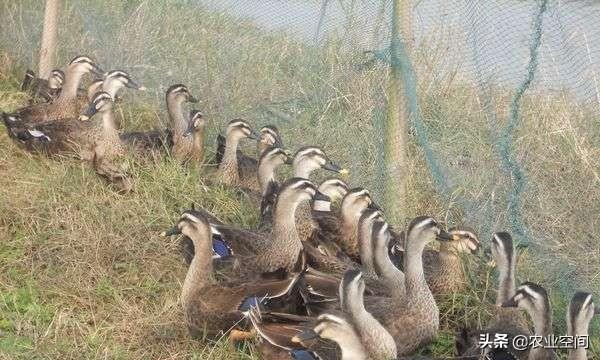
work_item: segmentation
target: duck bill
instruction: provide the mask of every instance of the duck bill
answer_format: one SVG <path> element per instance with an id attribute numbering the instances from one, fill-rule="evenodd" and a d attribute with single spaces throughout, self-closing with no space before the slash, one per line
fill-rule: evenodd
<path id="1" fill-rule="evenodd" d="M 513 308 L 517 307 L 517 303 L 515 302 L 514 298 L 512 298 L 502 303 L 501 307 L 509 308 Z"/>
<path id="2" fill-rule="evenodd" d="M 291 156 L 287 156 L 286 160 L 285 160 L 284 164 L 288 165 L 292 165 L 293 163 L 293 157 Z"/>
<path id="3" fill-rule="evenodd" d="M 330 201 L 332 200 L 328 196 L 317 190 L 313 198 L 314 201 Z"/>
<path id="4" fill-rule="evenodd" d="M 172 228 L 162 232 L 160 236 L 167 237 L 181 234 L 181 231 L 177 226 L 173 227 Z"/>
<path id="5" fill-rule="evenodd" d="M 97 113 L 97 110 L 95 104 L 91 103 L 86 109 L 79 117 L 79 120 L 84 121 L 89 120 L 91 117 Z"/>
<path id="6" fill-rule="evenodd" d="M 381 208 L 376 202 L 372 201 L 371 202 L 368 207 L 368 209 L 369 209 L 380 211 L 384 211 Z"/>
<path id="7" fill-rule="evenodd" d="M 291 338 L 292 342 L 299 343 L 315 339 L 319 337 L 319 335 L 311 329 L 306 329 L 308 330 L 305 330 L 301 333 Z"/>
<path id="8" fill-rule="evenodd" d="M 334 172 L 338 173 L 342 173 L 343 169 L 338 165 L 329 160 L 322 166 L 323 169 Z"/>
<path id="9" fill-rule="evenodd" d="M 256 131 L 252 129 L 249 135 L 248 134 L 248 138 L 254 140 L 259 141 L 260 139 L 260 134 L 256 132 Z"/>
<path id="10" fill-rule="evenodd" d="M 600 306 L 595 306 L 594 313 L 595 316 L 600 315 Z"/>
<path id="11" fill-rule="evenodd" d="M 193 103 L 198 103 L 199 101 L 199 100 L 190 94 L 188 97 L 188 102 Z"/>
<path id="12" fill-rule="evenodd" d="M 492 252 L 490 248 L 485 248 L 485 251 L 484 249 L 483 253 L 485 260 L 490 261 L 492 260 Z"/>
<path id="13" fill-rule="evenodd" d="M 188 127 L 184 133 L 181 135 L 184 137 L 188 137 L 192 135 L 194 131 L 195 130 L 193 126 L 189 127 Z"/>
<path id="14" fill-rule="evenodd" d="M 105 77 L 106 73 L 99 65 L 95 64 L 94 64 L 91 70 L 91 71 L 94 75 L 99 76 L 103 78 Z"/>
<path id="15" fill-rule="evenodd" d="M 283 149 L 284 145 L 281 139 L 277 138 L 276 138 L 274 143 L 273 146 L 273 147 L 277 147 L 278 148 Z"/>
<path id="16" fill-rule="evenodd" d="M 130 80 L 126 83 L 126 87 L 137 90 L 142 91 L 146 90 L 146 88 L 140 84 L 131 79 L 128 79 Z"/>
<path id="17" fill-rule="evenodd" d="M 440 234 L 435 238 L 439 241 L 456 241 L 461 240 L 461 236 L 457 234 L 453 234 L 448 232 L 444 230 L 441 230 Z"/>

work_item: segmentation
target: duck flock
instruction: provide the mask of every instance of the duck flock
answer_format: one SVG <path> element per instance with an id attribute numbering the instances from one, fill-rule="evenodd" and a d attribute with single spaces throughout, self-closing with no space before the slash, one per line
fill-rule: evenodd
<path id="1" fill-rule="evenodd" d="M 190 335 L 201 338 L 227 336 L 232 343 L 258 339 L 257 346 L 264 359 L 303 359 L 386 360 L 404 358 L 431 359 L 414 353 L 435 340 L 439 329 L 439 311 L 435 298 L 469 289 L 462 260 L 477 253 L 481 245 L 474 230 L 463 226 L 446 230 L 433 217 L 419 216 L 402 229 L 390 225 L 366 188 L 351 187 L 336 176 L 346 171 L 332 161 L 320 147 L 310 146 L 287 152 L 276 126 L 266 126 L 257 131 L 241 118 L 228 122 L 223 136 L 217 138 L 216 156 L 203 168 L 210 182 L 241 189 L 261 214 L 258 228 L 247 229 L 223 222 L 205 209 L 193 208 L 183 212 L 164 236 L 180 236 L 182 255 L 189 268 L 181 289 L 181 304 Z M 90 57 L 77 55 L 63 71 L 55 69 L 47 81 L 28 71 L 22 87 L 32 95 L 30 105 L 2 116 L 9 137 L 23 150 L 48 156 L 69 155 L 88 163 L 95 172 L 124 194 L 134 189 L 132 178 L 119 164 L 119 158 L 128 153 L 144 158 L 165 152 L 182 163 L 203 164 L 205 119 L 199 110 L 185 111 L 186 103 L 198 102 L 183 83 L 170 86 L 165 95 L 171 128 L 141 132 L 120 132 L 120 119 L 112 109 L 121 88 L 144 90 L 128 73 L 118 70 L 104 72 Z M 491 256 L 499 273 L 493 319 L 482 329 L 463 329 L 456 334 L 457 359 L 555 359 L 557 345 L 552 343 L 552 310 L 546 289 L 529 281 L 516 286 L 516 254 L 511 235 L 500 231 L 491 238 Z M 580 342 L 567 345 L 569 359 L 587 359 L 585 343 L 591 318 L 598 312 L 590 293 L 577 292 L 567 308 L 567 334 L 557 338 Z M 257 159 L 237 149 L 243 139 L 257 140 Z M 309 180 L 318 169 L 335 175 L 318 185 Z M 277 169 L 291 164 L 294 176 L 279 183 Z M 431 242 L 439 242 L 439 250 L 425 249 Z M 97 77 L 83 88 L 87 73 Z M 540 339 L 537 347 L 528 340 Z M 531 319 L 531 329 L 525 315 Z"/>

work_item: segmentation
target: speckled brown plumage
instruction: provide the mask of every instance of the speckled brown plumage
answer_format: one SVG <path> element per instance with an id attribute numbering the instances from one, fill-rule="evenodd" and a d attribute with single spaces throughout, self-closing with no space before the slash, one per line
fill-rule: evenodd
<path id="1" fill-rule="evenodd" d="M 182 288 L 181 299 L 187 324 L 191 334 L 195 336 L 205 333 L 211 336 L 215 336 L 237 326 L 241 326 L 240 322 L 243 318 L 243 311 L 249 310 L 250 306 L 261 304 L 265 305 L 268 300 L 288 296 L 298 279 L 298 276 L 276 281 L 244 282 L 225 283 L 213 281 L 212 237 L 211 226 L 208 221 L 198 213 L 185 212 L 174 229 L 193 240 L 196 252 L 190 265 Z"/>
<path id="2" fill-rule="evenodd" d="M 77 99 L 77 91 L 84 75 L 90 72 L 100 73 L 99 69 L 95 63 L 85 56 L 79 56 L 72 60 L 67 69 L 65 76 L 65 81 L 59 96 L 56 100 L 50 103 L 44 103 L 28 106 L 18 110 L 13 114 L 20 118 L 25 124 L 36 124 L 51 121 L 57 122 L 65 119 L 69 120 L 78 117 L 81 107 Z"/>
<path id="3" fill-rule="evenodd" d="M 306 329 L 314 327 L 317 320 L 314 318 L 289 314 L 267 312 L 259 313 L 255 311 L 251 315 L 252 323 L 258 334 L 261 341 L 259 342 L 258 349 L 261 355 L 264 360 L 289 360 L 293 359 L 292 352 L 305 350 L 312 351 L 323 359 L 339 359 L 340 353 L 338 346 L 333 342 L 318 338 L 313 340 L 300 343 L 292 341 L 293 338 L 303 333 Z"/>
<path id="4" fill-rule="evenodd" d="M 497 266 L 499 275 L 498 280 L 498 291 L 496 299 L 496 304 L 494 308 L 494 316 L 484 330 L 463 330 L 457 337 L 457 351 L 459 355 L 470 356 L 479 355 L 482 351 L 477 345 L 478 338 L 480 333 L 487 333 L 493 338 L 495 333 L 509 334 L 509 340 L 518 335 L 529 335 L 531 334 L 523 313 L 520 309 L 509 307 L 503 307 L 502 305 L 510 300 L 515 293 L 515 286 L 516 256 L 512 238 L 509 233 L 494 233 L 492 240 L 492 253 Z M 511 347 L 505 350 L 493 350 L 498 352 L 501 351 L 515 357 L 516 359 L 523 360 L 528 359 L 528 351 L 518 351 Z M 511 339 L 508 344 L 512 344 Z"/>
<path id="5" fill-rule="evenodd" d="M 222 160 L 217 169 L 216 176 L 221 183 L 232 186 L 236 186 L 246 188 L 258 193 L 260 192 L 257 173 L 258 169 L 258 160 L 248 157 L 238 159 L 238 143 L 243 139 L 251 137 L 257 139 L 258 135 L 246 122 L 240 119 L 236 119 L 229 122 L 226 133 L 226 145 Z"/>
<path id="6" fill-rule="evenodd" d="M 132 183 L 129 177 L 117 164 L 125 151 L 119 138 L 118 132 L 114 129 L 112 119 L 112 99 L 107 93 L 99 93 L 89 108 L 102 112 L 98 118 L 85 121 L 73 119 L 69 121 L 52 121 L 38 124 L 34 126 L 26 125 L 14 126 L 8 131 L 13 133 L 13 138 L 23 148 L 28 151 L 42 153 L 48 156 L 63 155 L 74 155 L 92 165 L 96 173 L 114 184 L 122 192 L 132 191 Z"/>
<path id="7" fill-rule="evenodd" d="M 232 250 L 232 255 L 235 259 L 235 270 L 238 278 L 250 278 L 278 272 L 288 272 L 301 270 L 302 263 L 301 254 L 302 246 L 295 228 L 294 214 L 299 204 L 310 199 L 316 191 L 315 185 L 303 179 L 293 178 L 282 184 L 282 190 L 275 206 L 273 228 L 267 232 L 243 229 L 230 225 L 213 225 L 214 229 L 219 232 L 223 240 Z"/>
<path id="8" fill-rule="evenodd" d="M 37 78 L 32 70 L 27 70 L 21 86 L 21 91 L 27 91 L 31 98 L 29 103 L 34 104 L 40 102 L 51 102 L 58 98 L 61 91 L 64 80 L 64 74 L 61 70 L 53 69 L 48 79 Z"/>

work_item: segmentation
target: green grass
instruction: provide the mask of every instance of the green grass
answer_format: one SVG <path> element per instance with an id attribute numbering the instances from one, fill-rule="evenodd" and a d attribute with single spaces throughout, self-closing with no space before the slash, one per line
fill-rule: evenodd
<path id="1" fill-rule="evenodd" d="M 71 159 L 52 160 L 22 152 L 0 130 L 0 359 L 85 358 L 139 359 L 143 358 L 256 359 L 251 350 L 231 353 L 226 343 L 206 344 L 188 338 L 177 297 L 185 274 L 176 243 L 157 236 L 192 202 L 213 212 L 226 221 L 246 226 L 256 225 L 257 211 L 229 189 L 207 186 L 203 168 L 183 168 L 167 157 L 154 164 L 130 163 L 137 191 L 124 197 L 115 193 L 87 167 Z M 60 30 L 60 64 L 82 51 L 96 58 L 106 69 L 123 68 L 150 89 L 144 94 L 125 93 L 122 110 L 125 129 L 144 129 L 166 124 L 163 91 L 174 82 L 184 82 L 201 101 L 198 106 L 211 121 L 207 143 L 210 158 L 215 135 L 229 119 L 242 116 L 256 127 L 272 122 L 281 128 L 288 148 L 318 144 L 335 160 L 351 169 L 350 183 L 370 188 L 380 200 L 385 179 L 379 140 L 384 130 L 386 67 L 380 64 L 358 71 L 355 56 L 333 39 L 315 49 L 282 34 L 262 32 L 250 23 L 205 11 L 182 0 L 169 7 L 165 1 L 86 2 L 66 0 Z M 597 183 L 600 129 L 591 112 L 561 94 L 548 97 L 526 96 L 514 151 L 527 176 L 527 187 L 522 200 L 524 217 L 535 239 L 529 251 L 520 255 L 519 279 L 541 282 L 551 293 L 557 333 L 564 333 L 564 307 L 577 288 L 600 294 L 600 190 Z M 419 214 L 430 214 L 450 224 L 467 224 L 480 231 L 481 240 L 487 244 L 492 231 L 508 229 L 506 198 L 511 182 L 501 168 L 495 145 L 510 102 L 510 90 L 493 88 L 497 120 L 487 118 L 478 93 L 469 84 L 447 80 L 437 83 L 419 82 L 419 98 L 431 145 L 453 187 L 450 196 L 437 194 L 420 148 L 411 134 L 409 148 L 412 167 L 407 175 L 410 192 L 402 216 L 392 221 L 398 225 Z M 0 1 L 0 12 L 7 15 L 6 29 L 0 32 L 0 110 L 8 111 L 26 103 L 26 95 L 18 91 L 20 76 L 35 56 L 39 31 L 27 26 L 40 16 L 41 2 L 31 0 L 22 2 Z M 439 300 L 443 328 L 438 341 L 422 352 L 450 356 L 454 329 L 464 325 L 483 326 L 490 317 L 495 284 L 492 270 L 477 261 L 471 266 L 471 290 Z M 414 60 L 418 75 L 422 75 L 428 47 L 424 43 Z M 592 327 L 594 356 L 600 356 L 600 325 L 596 319 Z"/>

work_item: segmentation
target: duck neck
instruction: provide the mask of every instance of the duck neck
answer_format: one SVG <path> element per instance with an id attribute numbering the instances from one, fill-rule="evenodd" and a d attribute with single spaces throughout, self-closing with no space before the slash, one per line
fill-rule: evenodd
<path id="1" fill-rule="evenodd" d="M 227 134 L 225 149 L 222 161 L 219 168 L 224 174 L 227 181 L 232 182 L 236 182 L 239 178 L 238 167 L 237 154 L 237 150 L 240 139 L 234 134 Z"/>
<path id="2" fill-rule="evenodd" d="M 369 360 L 364 347 L 360 341 L 357 333 L 353 331 L 351 332 L 353 333 L 346 336 L 341 336 L 337 339 L 335 341 L 341 349 L 341 360 Z"/>
<path id="3" fill-rule="evenodd" d="M 426 288 L 431 296 L 430 292 L 424 276 L 423 263 L 422 257 L 425 244 L 417 239 L 407 239 L 406 244 L 406 254 L 404 257 L 404 264 L 406 284 L 406 293 L 412 298 L 421 291 Z"/>
<path id="4" fill-rule="evenodd" d="M 589 334 L 589 323 L 582 324 L 581 326 L 576 326 L 574 322 L 570 319 L 566 320 L 572 323 L 567 328 L 567 336 L 578 336 L 587 337 Z M 568 360 L 587 360 L 587 350 L 583 347 L 578 347 L 574 349 L 569 349 L 568 354 Z"/>
<path id="5" fill-rule="evenodd" d="M 345 238 L 348 239 L 351 237 L 357 236 L 358 226 L 358 221 L 360 217 L 360 211 L 355 211 L 342 205 L 341 213 L 342 221 L 342 231 Z"/>
<path id="6" fill-rule="evenodd" d="M 501 306 L 515 295 L 516 282 L 515 279 L 514 258 L 509 261 L 497 261 L 498 275 L 498 281 L 499 285 L 498 290 L 496 301 L 496 306 Z"/>
<path id="7" fill-rule="evenodd" d="M 297 231 L 295 214 L 300 202 L 289 199 L 283 194 L 280 194 L 275 207 L 273 222 L 273 239 L 276 240 L 275 248 L 288 254 L 293 251 L 295 260 L 303 247 Z"/>
<path id="8" fill-rule="evenodd" d="M 397 352 L 395 342 L 393 338 L 387 330 L 382 326 L 380 322 L 371 315 L 365 308 L 363 295 L 359 293 L 348 299 L 347 311 L 350 313 L 355 328 L 364 347 L 370 358 L 379 359 L 391 359 L 395 358 Z"/>
<path id="9" fill-rule="evenodd" d="M 203 162 L 204 148 L 204 140 L 205 126 L 203 125 L 198 128 L 195 131 L 193 135 L 193 154 L 197 159 L 199 162 Z"/>
<path id="10" fill-rule="evenodd" d="M 325 200 L 314 200 L 313 203 L 312 208 L 314 211 L 325 212 L 331 212 L 331 201 Z"/>
<path id="11" fill-rule="evenodd" d="M 544 306 L 543 308 L 531 315 L 534 326 L 535 335 L 547 336 L 552 334 L 552 319 L 551 308 Z"/>
<path id="12" fill-rule="evenodd" d="M 93 101 L 94 96 L 97 92 L 101 91 L 103 81 L 98 81 L 100 82 L 95 82 L 91 84 L 90 85 L 87 90 L 87 97 L 90 102 Z"/>
<path id="13" fill-rule="evenodd" d="M 553 350 L 549 348 L 553 344 L 548 344 L 546 340 L 548 336 L 552 334 L 552 326 L 551 309 L 545 305 L 543 308 L 531 315 L 534 326 L 534 335 L 542 337 L 542 342 L 544 346 L 538 347 L 532 347 L 530 351 L 529 358 L 534 359 L 552 359 L 555 357 L 552 356 Z"/>
<path id="14" fill-rule="evenodd" d="M 194 256 L 191 262 L 182 287 L 181 300 L 184 306 L 191 304 L 197 296 L 197 290 L 202 288 L 210 283 L 213 272 L 212 255 L 212 246 L 211 241 L 206 241 L 196 236 L 191 237 L 194 244 L 195 251 Z"/>
<path id="15" fill-rule="evenodd" d="M 277 164 L 273 164 L 267 161 L 261 161 L 258 167 L 258 179 L 261 190 L 261 195 L 265 195 L 269 187 L 269 182 L 275 182 L 275 171 L 278 165 Z"/>
<path id="16" fill-rule="evenodd" d="M 119 81 L 113 79 L 112 81 L 103 81 L 102 84 L 102 90 L 108 93 L 114 100 L 118 91 L 124 87 L 123 82 Z"/>
<path id="17" fill-rule="evenodd" d="M 113 108 L 105 110 L 101 114 L 102 124 L 102 128 L 104 132 L 107 137 L 114 136 L 116 135 L 118 138 L 118 132 L 116 128 L 115 121 L 114 113 L 112 109 Z"/>
<path id="18" fill-rule="evenodd" d="M 407 274 L 404 273 L 397 268 L 392 262 L 389 257 L 387 246 L 387 244 L 384 245 L 380 244 L 374 247 L 374 251 L 371 257 L 372 267 L 387 286 L 391 295 L 395 298 L 400 298 L 405 296 L 406 290 L 405 283 Z"/>
<path id="19" fill-rule="evenodd" d="M 77 95 L 78 89 L 83 77 L 87 73 L 78 71 L 72 64 L 67 71 L 65 77 L 65 81 L 63 87 L 57 100 L 61 102 L 73 100 Z"/>
<path id="20" fill-rule="evenodd" d="M 445 242 L 440 244 L 439 255 L 439 268 L 446 271 L 447 273 L 451 273 L 450 272 L 454 275 L 462 277 L 462 264 L 461 257 L 458 251 L 455 247 L 451 246 L 449 242 Z"/>
<path id="21" fill-rule="evenodd" d="M 188 121 L 187 120 L 184 113 L 184 107 L 183 105 L 185 101 L 178 98 L 177 97 L 173 98 L 167 96 L 167 108 L 171 123 L 171 126 L 174 132 L 174 136 L 177 138 L 182 138 L 184 133 L 186 130 Z"/>

